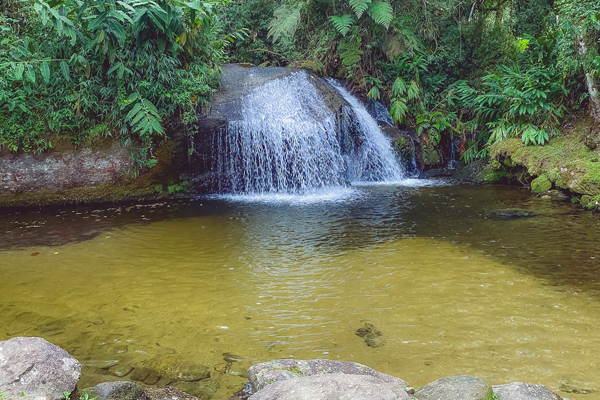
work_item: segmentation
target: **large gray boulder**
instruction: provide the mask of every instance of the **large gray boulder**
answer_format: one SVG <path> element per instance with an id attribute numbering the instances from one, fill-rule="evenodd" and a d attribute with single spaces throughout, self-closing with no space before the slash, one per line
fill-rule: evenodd
<path id="1" fill-rule="evenodd" d="M 403 389 L 385 382 L 373 376 L 367 375 L 351 375 L 339 373 L 317 375 L 295 379 L 291 379 L 273 383 L 251 396 L 248 400 L 410 400 L 410 397 Z"/>
<path id="2" fill-rule="evenodd" d="M 361 375 L 373 377 L 392 388 L 394 390 L 399 389 L 403 390 L 409 386 L 407 382 L 399 378 L 382 373 L 359 363 L 321 359 L 307 360 L 281 359 L 253 365 L 248 370 L 248 378 L 252 386 L 255 393 L 273 382 L 278 382 L 293 379 L 316 376 L 336 374 L 355 375 Z"/>
<path id="3" fill-rule="evenodd" d="M 537 385 L 520 382 L 513 383 L 502 385 L 494 385 L 493 390 L 499 400 L 561 400 L 561 397 L 549 389 L 542 385 Z"/>
<path id="4" fill-rule="evenodd" d="M 37 400 L 59 400 L 65 398 L 64 393 L 72 393 L 81 375 L 81 364 L 64 350 L 39 337 L 18 337 L 0 342 L 0 391 L 10 399 Z"/>
<path id="5" fill-rule="evenodd" d="M 494 393 L 491 385 L 484 380 L 480 378 L 467 375 L 460 375 L 441 378 L 433 382 L 428 384 L 417 391 L 413 397 L 418 400 L 493 400 Z"/>

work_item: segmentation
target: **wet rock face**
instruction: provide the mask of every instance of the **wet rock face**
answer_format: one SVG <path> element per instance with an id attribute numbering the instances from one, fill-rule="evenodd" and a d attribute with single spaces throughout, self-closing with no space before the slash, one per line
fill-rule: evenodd
<path id="1" fill-rule="evenodd" d="M 64 393 L 72 393 L 81 375 L 81 364 L 64 350 L 38 337 L 24 338 L 23 336 L 0 342 L 0 393 L 4 393 L 9 399 L 38 400 L 59 400 L 65 398 Z"/>
<path id="2" fill-rule="evenodd" d="M 52 151 L 42 154 L 20 153 L 12 153 L 4 152 L 0 153 L 0 195 L 13 195 L 21 193 L 44 191 L 55 191 L 83 187 L 94 187 L 115 182 L 133 166 L 129 151 L 115 141 L 109 148 L 95 150 L 89 149 Z"/>
<path id="3" fill-rule="evenodd" d="M 250 400 L 328 400 L 332 399 L 373 400 L 410 400 L 410 396 L 400 388 L 388 384 L 373 376 L 365 375 L 349 375 L 340 373 L 336 374 L 318 375 L 297 379 L 283 381 L 274 383 L 250 397 Z"/>
<path id="4" fill-rule="evenodd" d="M 454 376 L 441 378 L 425 386 L 417 391 L 413 397 L 417 400 L 437 400 L 441 399 L 464 400 L 494 400 L 494 394 L 492 386 L 483 379 L 467 375 Z"/>
<path id="5" fill-rule="evenodd" d="M 498 400 L 561 400 L 561 397 L 544 386 L 542 385 L 536 385 L 519 382 L 502 385 L 494 385 L 493 388 Z"/>
<path id="6" fill-rule="evenodd" d="M 292 380 L 297 383 L 297 378 L 302 378 L 313 376 L 328 376 L 332 374 L 339 374 L 369 376 L 377 379 L 395 390 L 403 390 L 409 386 L 407 382 L 399 378 L 379 372 L 371 368 L 361 364 L 352 362 L 325 360 L 321 359 L 309 360 L 302 360 L 282 359 L 253 365 L 248 371 L 248 378 L 255 392 L 262 390 L 270 384 L 287 380 Z"/>

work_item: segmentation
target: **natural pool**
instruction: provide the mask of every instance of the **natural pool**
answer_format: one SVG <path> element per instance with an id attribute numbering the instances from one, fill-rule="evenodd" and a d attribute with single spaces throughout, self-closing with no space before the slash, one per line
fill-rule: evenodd
<path id="1" fill-rule="evenodd" d="M 401 378 L 417 387 L 448 374 L 473 374 L 496 384 L 519 381 L 543 384 L 571 399 L 600 400 L 600 302 L 600 218 L 571 204 L 540 199 L 526 191 L 502 186 L 478 186 L 439 181 L 409 181 L 404 185 L 358 187 L 301 198 L 202 198 L 189 202 L 172 202 L 152 207 L 70 208 L 5 213 L 0 219 L 0 341 L 17 336 L 40 336 L 66 349 L 84 364 L 83 384 L 113 377 L 98 376 L 109 371 L 122 374 L 161 354 L 207 366 L 212 378 L 181 386 L 214 399 L 226 399 L 246 381 L 240 374 L 252 363 L 279 358 L 326 358 L 356 361 Z M 369 322 L 382 332 L 385 343 L 380 347 L 370 347 L 354 332 Z M 491 210 L 515 207 L 538 212 L 536 217 L 512 220 L 492 217 Z"/>

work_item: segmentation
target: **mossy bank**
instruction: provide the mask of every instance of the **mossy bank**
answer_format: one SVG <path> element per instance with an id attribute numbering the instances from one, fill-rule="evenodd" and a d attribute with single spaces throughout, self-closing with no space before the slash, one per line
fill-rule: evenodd
<path id="1" fill-rule="evenodd" d="M 598 135 L 590 118 L 586 116 L 580 116 L 572 123 L 565 125 L 561 136 L 553 138 L 546 144 L 542 146 L 526 146 L 520 139 L 514 138 L 504 140 L 491 146 L 490 153 L 490 164 L 481 172 L 481 179 L 487 182 L 505 180 L 517 182 L 531 186 L 532 192 L 542 195 L 554 196 L 558 193 L 564 198 L 570 198 L 575 202 L 580 202 L 586 209 L 598 209 L 600 202 L 600 147 L 597 142 Z"/>

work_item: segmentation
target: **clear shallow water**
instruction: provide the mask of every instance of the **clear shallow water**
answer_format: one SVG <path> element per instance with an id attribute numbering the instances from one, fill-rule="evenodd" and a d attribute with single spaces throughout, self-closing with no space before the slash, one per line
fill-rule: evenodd
<path id="1" fill-rule="evenodd" d="M 113 364 L 136 367 L 158 354 L 167 353 L 208 366 L 212 378 L 185 388 L 209 394 L 215 399 L 226 399 L 245 382 L 240 375 L 251 363 L 278 358 L 330 358 L 356 361 L 400 377 L 417 387 L 443 376 L 466 373 L 480 376 L 495 384 L 516 381 L 542 383 L 553 389 L 600 389 L 600 218 L 573 205 L 537 199 L 527 192 L 499 186 L 441 185 L 429 186 L 356 186 L 336 197 L 306 201 L 299 199 L 201 199 L 188 203 L 169 203 L 153 207 L 89 208 L 20 212 L 0 217 L 0 340 L 23 335 L 42 336 L 64 348 L 84 363 L 84 383 L 94 383 Z M 539 212 L 536 218 L 507 221 L 488 218 L 490 209 L 518 207 Z M 385 346 L 371 349 L 354 332 L 366 322 L 374 324 L 386 338 Z M 600 399 L 600 393 L 580 394 L 558 392 L 572 399 Z M 227 364 L 223 353 L 235 354 L 243 359 Z"/>

